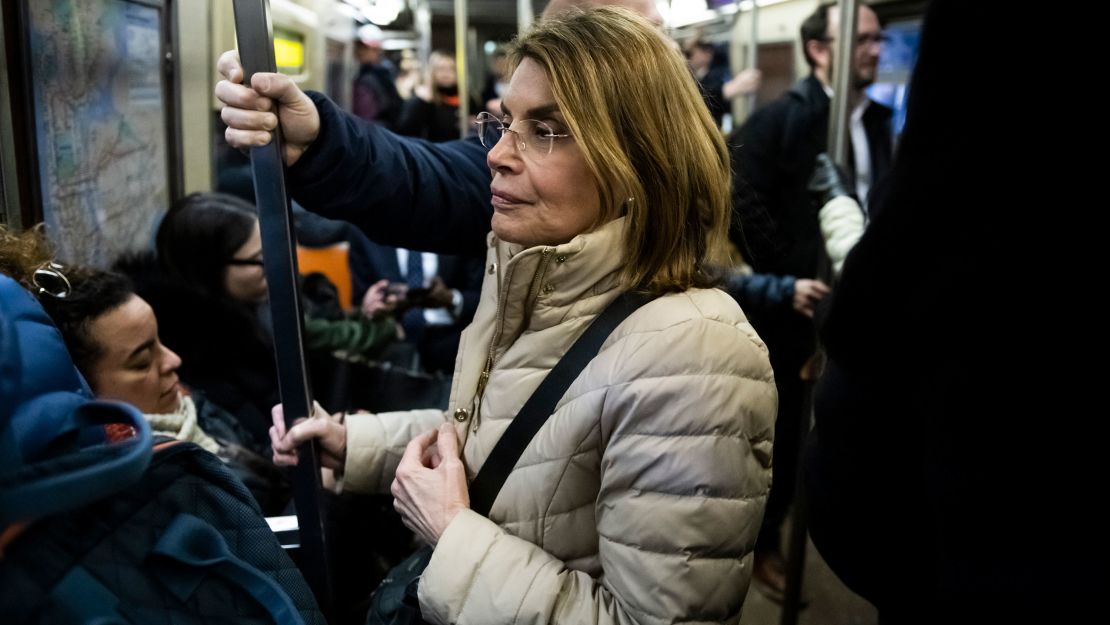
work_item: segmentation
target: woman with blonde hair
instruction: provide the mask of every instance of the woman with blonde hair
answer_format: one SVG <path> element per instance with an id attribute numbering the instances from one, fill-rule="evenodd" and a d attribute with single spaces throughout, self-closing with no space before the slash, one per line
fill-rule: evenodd
<path id="1" fill-rule="evenodd" d="M 512 75 L 500 116 L 479 115 L 480 137 L 489 150 L 493 212 L 482 297 L 474 323 L 463 333 L 449 409 L 349 415 L 344 419 L 319 414 L 286 430 L 278 409 L 271 435 L 278 463 L 295 464 L 297 444 L 319 438 L 323 465 L 338 471 L 344 490 L 391 491 L 404 522 L 434 549 L 417 587 L 422 618 L 433 623 L 603 623 L 738 622 L 750 575 L 751 555 L 770 483 L 771 442 L 777 398 L 766 350 L 733 299 L 712 287 L 706 258 L 726 234 L 729 212 L 728 152 L 680 55 L 650 23 L 623 9 L 603 8 L 545 21 L 509 48 Z M 485 517 L 471 510 L 467 486 L 548 373 L 601 313 L 628 291 L 650 300 L 620 323 L 565 391 L 515 463 Z"/>
<path id="2" fill-rule="evenodd" d="M 394 130 L 400 134 L 421 138 L 436 142 L 446 141 L 459 138 L 459 124 L 460 98 L 464 95 L 459 93 L 456 60 L 452 54 L 438 50 L 432 52 L 428 61 L 426 81 L 414 88 L 411 96 L 406 99 L 401 108 Z M 479 104 L 471 98 L 470 105 L 471 115 L 478 110 Z"/>

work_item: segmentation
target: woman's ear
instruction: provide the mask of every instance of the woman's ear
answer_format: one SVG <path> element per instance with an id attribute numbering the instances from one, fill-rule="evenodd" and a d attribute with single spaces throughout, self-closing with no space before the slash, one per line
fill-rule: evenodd
<path id="1" fill-rule="evenodd" d="M 611 200 L 613 208 L 610 213 L 608 219 L 614 219 L 628 215 L 635 200 L 632 194 L 624 184 L 620 184 L 611 188 L 613 194 Z"/>

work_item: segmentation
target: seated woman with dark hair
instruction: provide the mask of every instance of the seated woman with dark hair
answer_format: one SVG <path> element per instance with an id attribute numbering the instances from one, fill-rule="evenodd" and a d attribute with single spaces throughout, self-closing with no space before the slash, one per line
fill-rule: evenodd
<path id="1" fill-rule="evenodd" d="M 269 410 L 279 400 L 267 298 L 268 288 L 263 269 L 259 223 L 255 207 L 236 197 L 218 193 L 195 193 L 179 201 L 163 219 L 156 237 L 157 266 L 151 258 L 135 257 L 121 259 L 115 267 L 136 279 L 139 293 L 155 308 L 166 343 L 182 355 L 181 376 L 189 385 L 202 390 L 237 417 L 258 441 L 268 441 Z M 397 337 L 397 326 L 393 320 L 362 317 L 334 320 L 305 315 L 305 347 L 331 366 L 333 350 L 372 356 Z"/>
<path id="2" fill-rule="evenodd" d="M 222 458 L 243 481 L 266 514 L 278 514 L 287 506 L 290 496 L 288 481 L 269 459 L 269 445 L 256 440 L 239 425 L 236 419 L 199 393 L 190 393 L 181 387 L 177 372 L 183 360 L 159 340 L 158 323 L 151 306 L 136 294 L 130 281 L 120 274 L 89 268 L 63 266 L 54 262 L 50 247 L 38 229 L 15 235 L 0 227 L 0 271 L 18 281 L 34 293 L 58 328 L 74 362 L 98 398 L 128 402 L 144 413 L 155 434 L 193 443 Z"/>

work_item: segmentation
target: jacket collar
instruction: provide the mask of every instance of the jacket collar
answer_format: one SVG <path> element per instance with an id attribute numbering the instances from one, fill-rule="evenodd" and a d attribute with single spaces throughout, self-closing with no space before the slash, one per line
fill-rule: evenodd
<path id="1" fill-rule="evenodd" d="M 618 294 L 619 278 L 626 261 L 624 237 L 628 219 L 620 217 L 591 232 L 580 235 L 561 245 L 524 248 L 520 245 L 502 242 L 491 233 L 489 240 L 497 255 L 498 294 L 507 336 L 512 336 L 525 329 L 536 331 L 558 324 L 569 317 L 596 313 Z"/>
<path id="2" fill-rule="evenodd" d="M 831 101 L 825 86 L 812 74 L 794 85 L 788 93 L 801 100 L 812 109 L 828 108 Z M 877 123 L 886 123 L 893 112 L 887 107 L 869 98 L 865 93 L 862 98 L 867 107 L 863 114 L 862 118 L 866 124 Z"/>
<path id="3" fill-rule="evenodd" d="M 811 74 L 791 88 L 790 93 L 799 98 L 812 107 L 829 106 L 830 99 L 825 90 L 822 84 L 815 76 Z"/>

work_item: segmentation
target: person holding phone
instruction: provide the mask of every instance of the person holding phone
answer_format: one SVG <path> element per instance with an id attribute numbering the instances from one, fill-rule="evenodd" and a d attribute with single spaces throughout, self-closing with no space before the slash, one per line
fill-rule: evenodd
<path id="1" fill-rule="evenodd" d="M 430 372 L 450 373 L 453 369 L 461 332 L 471 320 L 477 307 L 483 273 L 483 262 L 478 259 L 435 254 L 368 243 L 369 261 L 376 281 L 362 298 L 362 312 L 369 317 L 387 314 L 395 316 L 403 327 L 406 342 L 412 345 L 420 356 L 421 367 Z"/>

